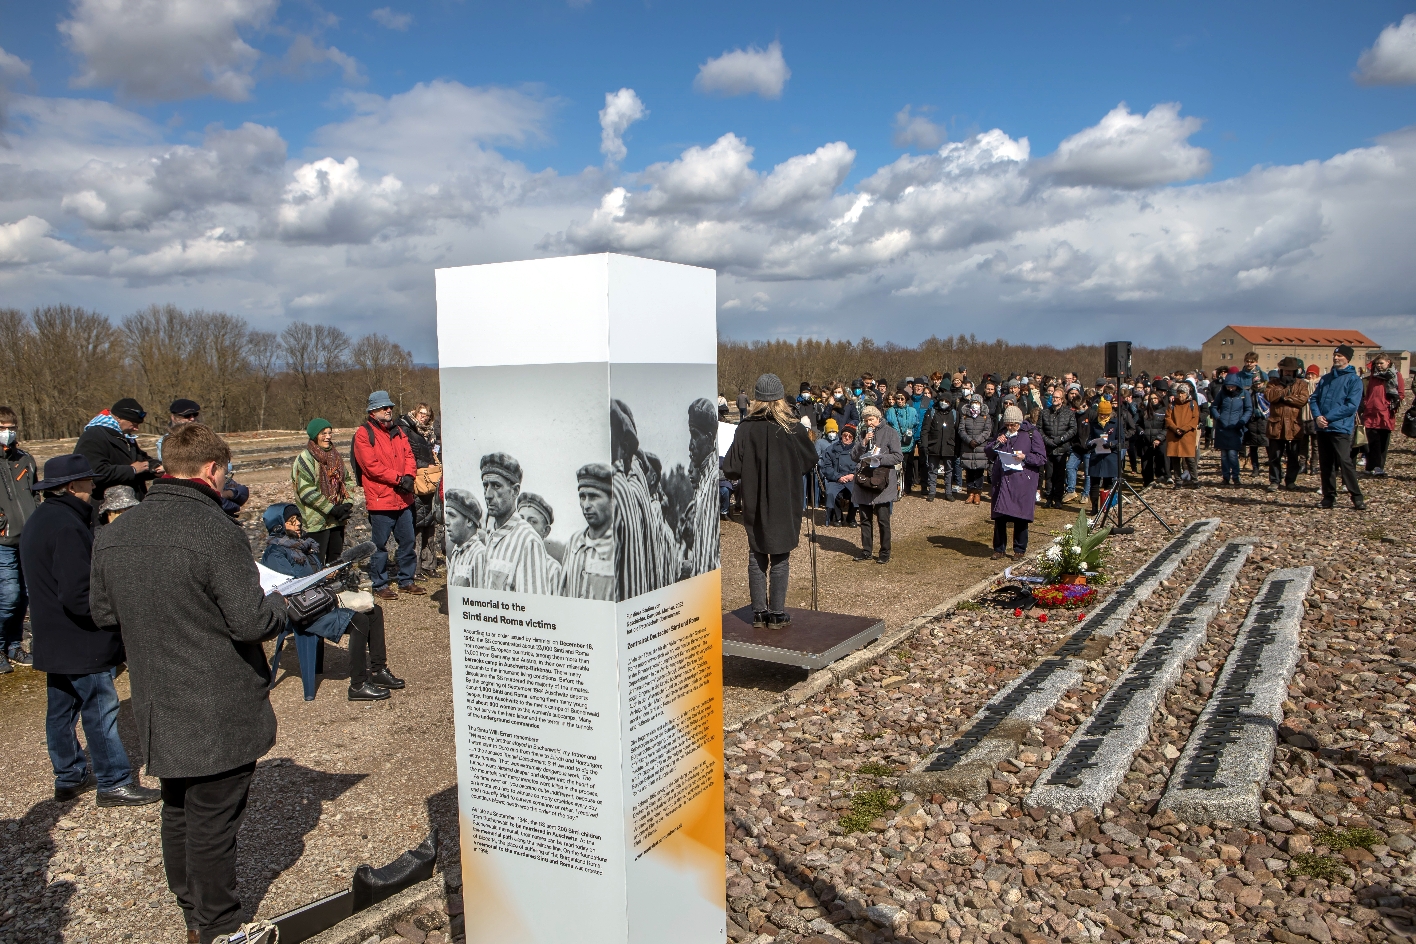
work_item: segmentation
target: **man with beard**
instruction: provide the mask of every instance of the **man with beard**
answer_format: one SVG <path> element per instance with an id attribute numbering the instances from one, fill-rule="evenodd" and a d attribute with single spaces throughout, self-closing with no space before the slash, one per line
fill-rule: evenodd
<path id="1" fill-rule="evenodd" d="M 517 511 L 517 502 L 523 477 L 518 461 L 504 452 L 485 454 L 480 461 L 488 521 L 485 554 L 474 571 L 473 587 L 538 594 L 554 594 L 557 590 L 558 580 L 553 561 L 545 549 L 542 537 Z"/>
<path id="2" fill-rule="evenodd" d="M 701 397 L 688 407 L 689 432 L 690 478 L 694 486 L 694 498 L 691 517 L 693 538 L 693 546 L 689 551 L 690 575 L 695 576 L 717 569 L 719 565 L 719 546 L 717 425 L 710 401 Z"/>
<path id="3" fill-rule="evenodd" d="M 611 508 L 613 491 L 611 467 L 600 463 L 592 463 L 581 467 L 576 474 L 579 504 L 586 521 L 586 528 L 572 536 L 566 547 L 559 593 L 563 596 L 584 599 L 613 601 L 615 589 L 615 548 L 611 528 L 613 517 Z"/>
<path id="4" fill-rule="evenodd" d="M 615 399 L 611 406 L 611 442 L 613 461 L 613 525 L 616 562 L 616 600 L 624 601 L 659 588 L 665 584 L 665 560 L 668 549 L 663 546 L 662 510 L 651 494 L 647 469 L 641 454 L 638 434 L 632 411 L 622 400 Z"/>

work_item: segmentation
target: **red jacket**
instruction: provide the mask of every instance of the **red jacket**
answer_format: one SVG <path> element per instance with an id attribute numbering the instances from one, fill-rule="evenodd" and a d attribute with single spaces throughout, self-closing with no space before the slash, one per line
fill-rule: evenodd
<path id="1" fill-rule="evenodd" d="M 416 475 L 416 464 L 409 442 L 397 425 L 386 431 L 378 424 L 371 421 L 362 425 L 354 434 L 353 447 L 354 458 L 359 468 L 368 511 L 400 511 L 413 505 L 414 495 L 412 490 L 405 491 L 397 489 L 396 484 L 401 475 Z M 370 433 L 374 441 L 370 445 Z"/>

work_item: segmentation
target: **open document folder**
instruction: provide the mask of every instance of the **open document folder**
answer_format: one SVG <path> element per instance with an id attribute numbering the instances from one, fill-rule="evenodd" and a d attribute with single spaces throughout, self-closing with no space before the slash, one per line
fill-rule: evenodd
<path id="1" fill-rule="evenodd" d="M 290 578 L 256 562 L 262 589 L 267 595 L 273 592 L 287 597 L 317 584 L 353 562 L 345 561 L 302 578 Z"/>

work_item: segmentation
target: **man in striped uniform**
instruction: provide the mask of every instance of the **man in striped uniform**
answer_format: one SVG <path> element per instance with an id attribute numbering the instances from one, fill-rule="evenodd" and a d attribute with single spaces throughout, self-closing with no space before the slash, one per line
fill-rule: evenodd
<path id="1" fill-rule="evenodd" d="M 613 532 L 616 560 L 616 600 L 623 601 L 657 589 L 665 584 L 666 563 L 663 543 L 662 510 L 650 493 L 647 474 L 639 448 L 639 440 L 632 412 L 622 400 L 613 400 L 611 407 L 611 443 L 614 460 L 612 481 L 613 501 Z"/>
<path id="2" fill-rule="evenodd" d="M 717 415 L 713 403 L 704 397 L 690 405 L 688 412 L 690 439 L 689 447 L 691 471 L 695 491 L 691 514 L 693 545 L 689 553 L 690 577 L 718 569 L 720 556 L 717 433 Z"/>
<path id="3" fill-rule="evenodd" d="M 485 554 L 474 570 L 473 586 L 482 589 L 508 590 L 536 594 L 555 594 L 558 588 L 553 571 L 554 562 L 546 551 L 541 537 L 515 510 L 522 479 L 522 470 L 517 460 L 507 454 L 498 452 L 484 455 L 480 462 L 488 519 Z"/>
<path id="4" fill-rule="evenodd" d="M 582 467 L 577 473 L 579 504 L 587 524 L 585 529 L 573 535 L 566 547 L 560 591 L 561 596 L 610 601 L 614 600 L 615 586 L 615 564 L 614 539 L 611 532 L 612 518 L 613 473 L 608 465 L 593 463 Z"/>
<path id="5" fill-rule="evenodd" d="M 560 559 L 564 553 L 564 546 L 550 540 L 550 534 L 554 519 L 553 509 L 545 499 L 535 493 L 521 492 L 517 499 L 517 514 L 523 518 L 542 539 L 543 545 L 551 559 L 552 572 L 551 577 L 553 587 L 560 587 L 562 569 Z"/>
<path id="6" fill-rule="evenodd" d="M 445 492 L 444 501 L 445 532 L 448 544 L 446 551 L 448 585 L 471 587 L 478 566 L 485 555 L 486 547 L 481 529 L 482 513 L 480 505 L 470 493 L 464 490 L 450 489 Z"/>

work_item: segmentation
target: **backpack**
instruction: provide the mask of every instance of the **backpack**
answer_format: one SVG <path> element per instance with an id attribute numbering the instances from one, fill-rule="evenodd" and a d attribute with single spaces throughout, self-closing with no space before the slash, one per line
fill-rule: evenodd
<path id="1" fill-rule="evenodd" d="M 362 476 L 362 471 L 359 465 L 354 447 L 359 429 L 351 438 L 349 452 L 349 460 L 355 484 L 361 488 L 363 487 Z M 375 447 L 374 433 L 367 422 L 360 425 L 360 430 L 365 431 L 370 448 Z"/>

